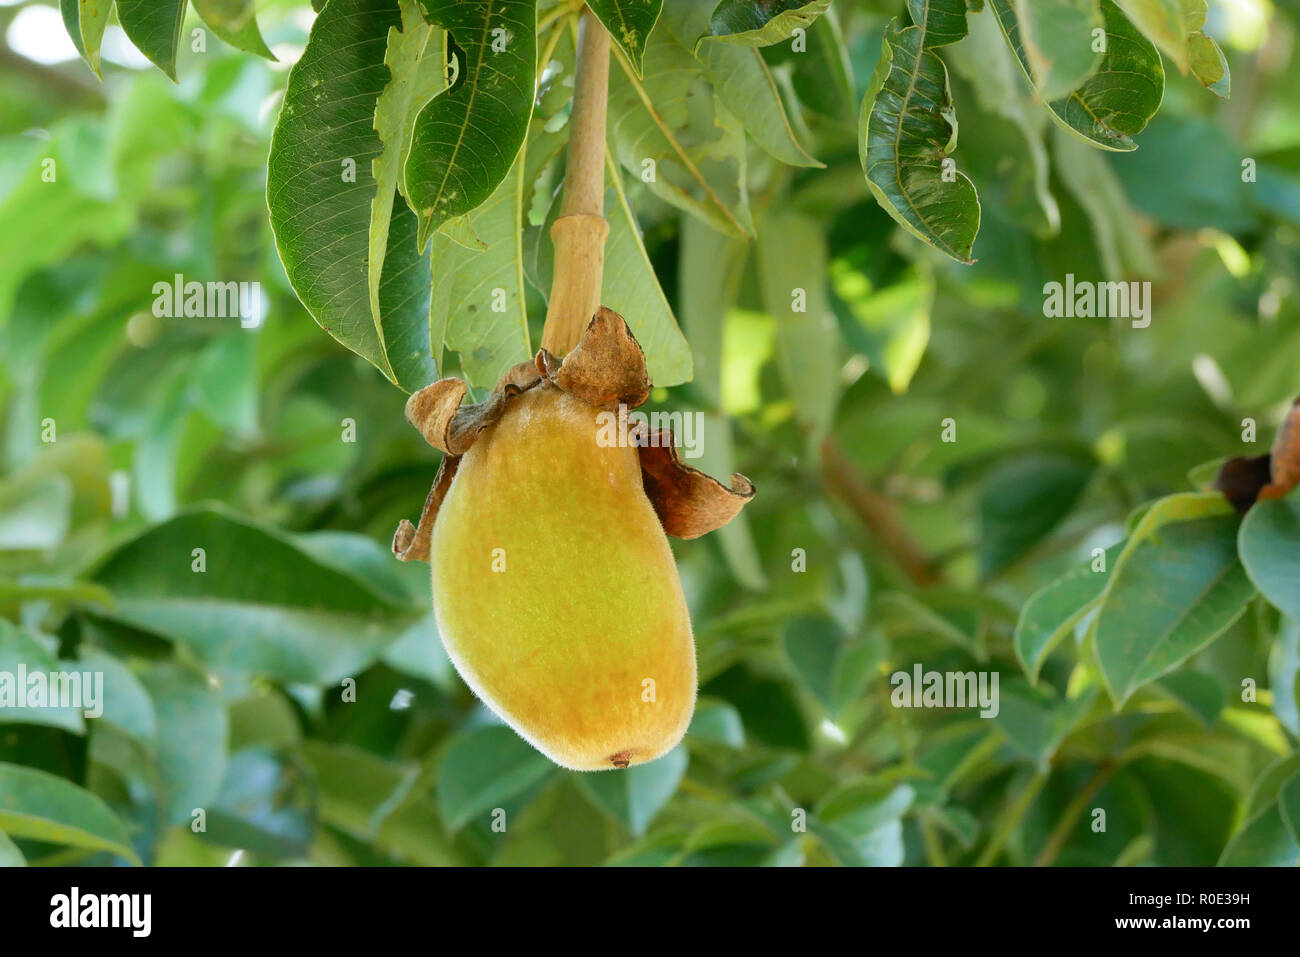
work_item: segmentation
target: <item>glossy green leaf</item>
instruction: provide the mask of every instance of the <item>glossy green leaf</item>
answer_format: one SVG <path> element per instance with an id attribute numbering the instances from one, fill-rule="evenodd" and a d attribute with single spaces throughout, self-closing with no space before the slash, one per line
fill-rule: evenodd
<path id="1" fill-rule="evenodd" d="M 949 156 L 956 144 L 957 132 L 946 67 L 940 57 L 928 47 L 929 38 L 921 25 L 901 28 L 893 21 L 884 34 L 881 56 L 863 101 L 859 121 L 860 159 L 873 195 L 893 219 L 918 238 L 961 263 L 972 263 L 971 250 L 979 227 L 980 209 L 975 187 Z M 950 0 L 959 8 L 962 0 Z"/>
<path id="2" fill-rule="evenodd" d="M 428 343 L 428 260 L 416 251 L 416 218 L 399 199 L 393 201 L 377 313 L 372 310 L 368 264 L 373 206 L 378 191 L 371 163 L 380 157 L 383 144 L 373 127 L 378 100 L 391 76 L 384 59 L 390 29 L 401 25 L 396 0 L 341 0 L 330 4 L 314 21 L 305 51 L 291 71 L 268 162 L 267 200 L 278 251 L 293 288 L 318 324 L 341 343 L 376 366 L 394 383 L 413 392 L 438 376 Z"/>
<path id="3" fill-rule="evenodd" d="M 24 838 L 94 850 L 102 850 L 121 855 L 136 864 L 140 863 L 131 847 L 127 833 L 121 821 L 98 796 L 54 775 L 28 767 L 0 763 L 0 830 L 11 838 Z"/>
<path id="4" fill-rule="evenodd" d="M 1116 545 L 1105 551 L 1104 555 L 1094 558 L 1041 588 L 1026 601 L 1016 626 L 1013 641 L 1017 656 L 1030 681 L 1035 684 L 1044 662 L 1054 648 L 1088 612 L 1095 608 L 1107 584 L 1112 567 L 1119 555 L 1122 546 Z"/>
<path id="5" fill-rule="evenodd" d="M 1096 146 L 1113 151 L 1129 151 L 1138 148 L 1132 137 L 1141 131 L 1160 106 L 1164 90 L 1164 70 L 1158 51 L 1110 0 L 1100 0 L 1105 32 L 1105 51 L 1097 70 L 1066 95 L 1046 103 L 1052 116 L 1067 129 Z M 1020 24 L 1012 0 L 988 0 L 1024 72 L 1033 82 L 1033 73 Z"/>
<path id="6" fill-rule="evenodd" d="M 1293 620 L 1300 620 L 1300 492 L 1293 492 L 1285 498 L 1257 502 L 1247 513 L 1241 524 L 1239 542 L 1241 560 L 1251 580 L 1268 601 Z"/>
<path id="7" fill-rule="evenodd" d="M 100 47 L 113 5 L 113 0 L 60 0 L 61 12 L 65 26 L 78 51 L 96 74 L 100 76 Z"/>
<path id="8" fill-rule="evenodd" d="M 462 733 L 456 737 L 440 761 L 437 782 L 438 805 L 448 831 L 456 832 L 477 817 L 486 815 L 540 782 L 555 771 L 555 766 L 508 727 L 493 725 Z"/>
<path id="9" fill-rule="evenodd" d="M 1231 516 L 1194 519 L 1167 524 L 1123 554 L 1113 570 L 1097 623 L 1095 639 L 1100 667 L 1113 701 L 1121 705 L 1135 689 L 1162 676 L 1215 639 L 1243 613 L 1256 592 L 1236 554 L 1237 520 Z"/>
<path id="10" fill-rule="evenodd" d="M 255 0 L 193 0 L 195 11 L 219 38 L 240 50 L 274 61 L 277 59 L 266 45 L 258 26 L 255 14 Z"/>
<path id="11" fill-rule="evenodd" d="M 415 119 L 404 174 L 407 196 L 420 221 L 420 244 L 446 221 L 474 209 L 490 197 L 510 171 L 526 135 L 533 106 L 537 53 L 535 0 L 482 0 L 473 4 L 451 0 L 420 0 L 426 19 L 449 31 L 462 61 L 451 89 L 427 103 Z"/>
<path id="12" fill-rule="evenodd" d="M 177 80 L 176 61 L 188 0 L 116 0 L 117 16 L 123 30 L 137 48 L 173 80 Z"/>
<path id="13" fill-rule="evenodd" d="M 656 815 L 675 793 L 685 773 L 689 760 L 686 749 L 681 745 L 656 760 L 628 768 L 621 772 L 586 774 L 579 775 L 580 783 L 595 802 L 635 837 L 643 836 Z"/>
<path id="14" fill-rule="evenodd" d="M 659 17 L 663 0 L 590 0 L 588 7 L 607 29 L 612 39 L 626 55 L 636 71 L 640 76 L 645 46 Z"/>
<path id="15" fill-rule="evenodd" d="M 831 0 L 720 0 L 712 12 L 709 23 L 709 34 L 702 39 L 715 39 L 725 43 L 757 47 L 775 44 L 791 37 L 796 29 L 805 29 L 828 9 Z"/>
<path id="16" fill-rule="evenodd" d="M 1101 63 L 1102 53 L 1095 43 L 1094 31 L 1102 27 L 1103 21 L 1098 0 L 1013 0 L 1012 7 L 1018 22 L 1031 78 L 1044 100 L 1050 102 L 1066 96 L 1092 74 Z"/>
<path id="17" fill-rule="evenodd" d="M 318 561 L 286 536 L 219 511 L 191 511 L 147 531 L 118 549 L 96 573 L 96 580 L 108 587 L 119 600 L 110 617 L 178 642 L 211 667 L 269 676 L 283 681 L 329 684 L 356 673 L 409 625 L 415 613 L 392 606 L 355 579 Z M 197 549 L 202 549 L 203 571 L 199 571 Z"/>
<path id="18" fill-rule="evenodd" d="M 218 793 L 226 769 L 229 726 L 227 713 L 217 695 L 202 675 L 176 665 L 162 663 L 142 675 L 142 682 L 150 697 L 157 720 L 156 769 L 161 784 L 163 813 L 169 824 L 189 824 L 195 809 L 204 808 Z"/>

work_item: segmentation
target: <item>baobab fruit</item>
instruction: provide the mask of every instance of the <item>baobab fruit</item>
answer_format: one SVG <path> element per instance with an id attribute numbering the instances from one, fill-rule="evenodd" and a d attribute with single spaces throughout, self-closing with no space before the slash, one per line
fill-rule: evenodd
<path id="1" fill-rule="evenodd" d="M 729 488 L 678 461 L 670 434 L 639 429 L 615 431 L 629 441 L 608 442 L 610 412 L 626 423 L 628 410 L 644 402 L 650 389 L 642 352 L 622 318 L 603 308 L 589 325 L 579 345 L 563 362 L 546 352 L 508 372 L 487 402 L 461 407 L 466 385 L 446 378 L 412 396 L 406 414 L 445 456 L 418 527 L 403 522 L 393 544 L 399 558 L 431 560 L 435 614 L 446 650 L 469 687 L 526 740 L 556 763 L 578 771 L 622 768 L 656 759 L 677 745 L 691 720 L 696 692 L 696 662 L 690 620 L 667 535 L 693 539 L 732 518 L 754 492 L 748 480 L 734 474 Z"/>

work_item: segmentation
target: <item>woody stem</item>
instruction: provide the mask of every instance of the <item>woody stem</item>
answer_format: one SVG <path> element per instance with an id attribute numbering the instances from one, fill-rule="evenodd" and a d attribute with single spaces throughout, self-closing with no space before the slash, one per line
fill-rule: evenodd
<path id="1" fill-rule="evenodd" d="M 583 10 L 579 27 L 574 91 L 561 211 L 550 231 L 555 250 L 551 291 L 541 345 L 551 352 L 561 356 L 574 348 L 586 326 L 599 307 L 603 272 L 604 244 L 610 228 L 603 215 L 605 140 L 610 44 L 609 34 L 588 8 Z"/>

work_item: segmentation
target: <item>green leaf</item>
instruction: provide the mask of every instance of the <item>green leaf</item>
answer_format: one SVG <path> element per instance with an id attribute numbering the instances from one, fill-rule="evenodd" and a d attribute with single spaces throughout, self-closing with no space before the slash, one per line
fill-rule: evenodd
<path id="1" fill-rule="evenodd" d="M 1112 699 L 1120 706 L 1137 688 L 1167 673 L 1212 641 L 1241 616 L 1256 592 L 1236 555 L 1237 520 L 1232 515 L 1175 522 L 1139 539 L 1135 548 L 1127 547 L 1113 570 L 1098 620 L 1095 641 L 1101 670 Z"/>
<path id="2" fill-rule="evenodd" d="M 537 53 L 535 0 L 484 0 L 475 4 L 449 0 L 420 0 L 426 19 L 450 32 L 458 50 L 459 74 L 451 88 L 425 105 L 415 120 L 404 175 L 407 196 L 420 221 L 419 247 L 423 248 L 427 237 L 447 221 L 472 210 L 488 199 L 508 174 L 526 136 L 533 106 Z"/>
<path id="3" fill-rule="evenodd" d="M 744 747 L 745 739 L 742 720 L 739 713 L 735 707 L 724 701 L 701 699 L 697 703 L 694 715 L 688 730 L 688 741 L 705 741 L 724 745 L 730 748 L 737 749 Z"/>
<path id="4" fill-rule="evenodd" d="M 800 53 L 791 52 L 794 68 L 791 84 L 801 104 L 833 122 L 849 126 L 856 124 L 858 111 L 852 66 L 838 19 L 832 7 L 812 24 L 805 39 L 807 50 Z M 787 50 L 783 47 L 771 49 Z"/>
<path id="5" fill-rule="evenodd" d="M 264 58 L 273 62 L 277 59 L 266 45 L 257 23 L 255 13 L 256 0 L 193 0 L 195 10 L 218 37 L 235 48 Z"/>
<path id="6" fill-rule="evenodd" d="M 382 144 L 382 151 L 371 163 L 377 190 L 371 202 L 369 238 L 368 283 L 371 313 L 382 342 L 383 328 L 378 319 L 383 315 L 380 296 L 394 208 L 402 203 L 396 199 L 397 190 L 404 187 L 402 173 L 416 116 L 426 103 L 445 88 L 446 34 L 439 28 L 426 23 L 415 0 L 400 0 L 401 28 L 389 27 L 384 61 L 392 77 L 375 103 L 374 127 Z M 442 356 L 435 342 L 430 349 L 435 361 Z"/>
<path id="7" fill-rule="evenodd" d="M 1038 590 L 1025 603 L 1016 626 L 1013 641 L 1017 657 L 1031 682 L 1035 684 L 1044 661 L 1057 644 L 1090 611 L 1095 608 L 1108 582 L 1111 570 L 1121 551 L 1121 546 L 1117 545 L 1106 550 L 1100 562 L 1092 559 Z"/>
<path id="8" fill-rule="evenodd" d="M 1102 27 L 1103 21 L 1098 0 L 1013 0 L 1013 6 L 1018 23 L 1031 78 L 1043 99 L 1049 102 L 1063 98 L 1093 74 L 1102 61 L 1102 53 L 1094 48 L 1094 30 Z"/>
<path id="9" fill-rule="evenodd" d="M 791 620 L 786 626 L 782 635 L 782 650 L 802 683 L 829 712 L 833 707 L 833 673 L 835 664 L 845 640 L 843 632 L 838 624 L 826 617 L 799 616 Z"/>
<path id="10" fill-rule="evenodd" d="M 311 843 L 315 822 L 314 796 L 307 785 L 304 761 L 287 761 L 270 748 L 251 747 L 232 755 L 219 791 L 208 808 L 206 840 L 229 847 L 245 849 L 255 854 L 273 859 L 296 857 L 306 853 Z"/>
<path id="11" fill-rule="evenodd" d="M 228 716 L 220 700 L 200 674 L 166 662 L 151 669 L 143 675 L 143 684 L 149 694 L 157 720 L 156 767 L 161 784 L 163 813 L 169 824 L 189 823 L 194 810 L 205 806 L 217 796 L 227 764 Z"/>
<path id="12" fill-rule="evenodd" d="M 415 613 L 394 607 L 356 580 L 319 561 L 287 536 L 219 511 L 200 510 L 184 513 L 139 535 L 112 554 L 94 576 L 119 599 L 109 617 L 177 641 L 211 667 L 271 677 L 286 682 L 328 684 L 357 673 L 409 625 Z M 196 549 L 203 549 L 204 571 L 197 571 Z"/>
<path id="13" fill-rule="evenodd" d="M 608 813 L 634 837 L 642 837 L 655 816 L 675 793 L 685 773 L 689 760 L 686 749 L 680 745 L 658 759 L 620 771 L 578 775 L 578 780 L 599 806 Z"/>
<path id="14" fill-rule="evenodd" d="M 975 187 L 948 156 L 956 146 L 957 129 L 944 61 L 927 46 L 929 38 L 921 25 L 900 28 L 895 20 L 885 29 L 881 56 L 862 103 L 859 122 L 860 158 L 870 189 L 883 209 L 909 232 L 961 263 L 972 263 L 971 250 L 979 228 L 980 208 Z"/>
<path id="15" fill-rule="evenodd" d="M 89 670 L 103 673 L 103 707 L 102 720 L 115 726 L 147 746 L 152 746 L 157 740 L 157 723 L 153 705 L 148 693 L 133 671 L 115 657 L 99 649 L 83 645 L 79 657 L 80 664 Z"/>
<path id="16" fill-rule="evenodd" d="M 1280 804 L 1275 800 L 1244 823 L 1224 849 L 1218 863 L 1221 867 L 1265 866 L 1294 867 L 1300 857 L 1300 842 L 1291 832 L 1284 818 Z"/>
<path id="17" fill-rule="evenodd" d="M 913 23 L 922 29 L 925 35 L 924 48 L 929 49 L 954 44 L 966 37 L 968 30 L 966 0 L 908 0 L 907 7 Z"/>
<path id="18" fill-rule="evenodd" d="M 71 663 L 58 660 L 52 650 L 54 643 L 51 639 L 49 648 L 27 629 L 0 618 L 0 723 L 37 724 L 60 728 L 75 734 L 84 734 L 85 728 L 81 709 L 74 707 L 60 707 L 52 706 L 61 695 L 61 691 L 50 686 L 49 676 L 82 672 Z M 50 698 L 37 702 L 32 700 L 30 696 L 34 691 Z M 26 688 L 19 686 L 19 667 L 24 669 Z M 38 675 L 42 678 L 39 689 L 31 684 L 32 678 Z M 19 706 L 19 696 L 25 694 L 30 704 Z M 82 705 L 89 707 L 88 699 Z"/>
<path id="19" fill-rule="evenodd" d="M 964 102 L 967 119 L 958 151 L 963 166 L 984 191 L 984 201 L 1023 224 L 1039 239 L 1056 235 L 1060 228 L 1060 210 L 1050 188 L 1050 170 L 1041 130 L 1046 120 L 1032 91 L 1028 90 L 1006 41 L 993 16 L 977 16 L 970 19 L 970 36 L 966 41 L 946 49 L 944 56 L 948 65 L 971 84 L 974 102 Z M 1005 163 L 1008 140 L 1023 142 L 1017 152 L 1021 161 L 1008 169 Z"/>
<path id="20" fill-rule="evenodd" d="M 1158 51 L 1124 15 L 1111 0 L 1100 0 L 1107 45 L 1101 63 L 1093 74 L 1063 97 L 1048 101 L 1048 109 L 1058 123 L 1095 146 L 1114 151 L 1131 151 L 1138 147 L 1132 138 L 1143 129 L 1161 105 L 1164 89 L 1164 70 Z M 990 4 L 1025 74 L 1033 81 L 1033 74 L 1019 20 L 1013 7 L 1013 0 L 990 0 Z"/>
<path id="21" fill-rule="evenodd" d="M 465 216 L 463 222 L 476 238 L 472 250 L 459 243 L 444 230 L 434 233 L 430 247 L 433 293 L 430 304 L 431 340 L 437 355 L 445 348 L 459 352 L 462 372 L 471 385 L 490 389 L 508 368 L 527 359 L 531 355 L 522 264 L 523 204 L 525 156 L 521 151 L 512 170 L 485 202 Z"/>
<path id="22" fill-rule="evenodd" d="M 827 246 L 823 227 L 809 216 L 786 210 L 774 210 L 764 219 L 757 246 L 757 264 L 762 298 L 767 312 L 776 320 L 776 362 L 787 392 L 795 406 L 797 418 L 808 431 L 809 448 L 817 448 L 830 429 L 839 397 L 840 339 L 827 294 Z"/>
<path id="23" fill-rule="evenodd" d="M 730 44 L 704 44 L 696 54 L 705 66 L 719 99 L 742 124 L 757 144 L 778 160 L 791 166 L 824 168 L 824 164 L 809 155 L 800 144 L 792 127 L 772 73 L 758 50 L 737 47 Z"/>
<path id="24" fill-rule="evenodd" d="M 693 384 L 705 397 L 710 407 L 705 413 L 701 441 L 702 456 L 696 466 L 713 476 L 727 476 L 734 470 L 732 426 L 722 412 L 723 339 L 725 320 L 736 300 L 748 249 L 740 239 L 715 231 L 694 217 L 682 216 L 680 225 L 681 249 L 678 259 L 679 310 L 691 351 L 695 357 Z M 766 580 L 747 516 L 742 512 L 715 533 L 732 574 L 747 588 L 762 589 Z"/>
<path id="25" fill-rule="evenodd" d="M 1025 754 L 1040 771 L 1047 771 L 1059 746 L 1091 708 L 1100 691 L 1095 685 L 1074 698 L 1062 699 L 1046 688 L 1032 689 L 1022 679 L 1012 678 L 999 684 L 997 700 L 998 712 L 993 719 L 1014 747 Z"/>
<path id="26" fill-rule="evenodd" d="M 1280 723 L 1295 735 L 1300 738 L 1300 622 L 1284 616 L 1280 622 L 1278 634 L 1270 653 L 1268 669 L 1269 685 L 1272 696 L 1272 708 Z"/>
<path id="27" fill-rule="evenodd" d="M 113 5 L 113 0 L 60 0 L 60 7 L 65 26 L 78 51 L 97 76 L 101 76 L 100 63 L 100 47 Z"/>
<path id="28" fill-rule="evenodd" d="M 12 838 L 23 838 L 118 854 L 137 864 L 141 863 L 132 849 L 124 825 L 98 796 L 54 775 L 34 769 L 0 762 L 0 831 Z"/>
<path id="29" fill-rule="evenodd" d="M 724 43 L 755 47 L 771 45 L 791 37 L 796 29 L 805 29 L 828 9 L 831 0 L 724 0 L 720 0 L 712 13 L 709 24 L 709 35 L 701 39 L 715 39 Z"/>
<path id="30" fill-rule="evenodd" d="M 1300 490 L 1280 499 L 1261 501 L 1252 506 L 1241 523 L 1239 545 L 1241 560 L 1251 580 L 1268 601 L 1293 620 L 1300 620 L 1300 544 Z"/>
<path id="31" fill-rule="evenodd" d="M 440 761 L 437 779 L 437 798 L 442 819 L 448 831 L 457 832 L 475 818 L 503 805 L 551 775 L 555 766 L 507 726 L 492 725 L 456 735 Z"/>
<path id="32" fill-rule="evenodd" d="M 1131 276 L 1159 276 L 1160 267 L 1151 244 L 1141 231 L 1131 228 L 1135 213 L 1127 201 L 1121 180 L 1106 158 L 1058 127 L 1054 143 L 1055 172 L 1087 215 L 1105 275 L 1115 280 Z"/>
<path id="33" fill-rule="evenodd" d="M 4 832 L 0 830 L 0 867 L 21 867 L 26 866 L 26 862 L 20 850 Z"/>
<path id="34" fill-rule="evenodd" d="M 1228 99 L 1231 91 L 1230 71 L 1225 57 L 1215 41 L 1203 33 L 1208 13 L 1207 0 L 1117 0 L 1118 4 L 1132 20 L 1184 74 L 1190 71 L 1203 86 L 1220 98 Z"/>
<path id="35" fill-rule="evenodd" d="M 1026 554 L 1045 537 L 1068 515 L 1095 473 L 1095 463 L 1079 456 L 1045 451 L 1020 454 L 1005 460 L 988 473 L 981 485 L 979 500 L 980 533 L 979 542 L 980 575 L 987 579 L 1003 571 Z"/>
<path id="36" fill-rule="evenodd" d="M 1289 832 L 1293 842 L 1300 848 L 1300 774 L 1296 774 L 1290 778 L 1288 782 L 1283 785 L 1278 795 L 1278 804 L 1281 817 Z"/>
<path id="37" fill-rule="evenodd" d="M 1207 729 L 1214 725 L 1226 702 L 1224 689 L 1218 678 L 1213 675 L 1184 668 L 1168 674 L 1158 682 L 1158 687 L 1199 720 Z"/>
<path id="38" fill-rule="evenodd" d="M 649 40 L 643 62 L 643 76 L 639 78 L 621 54 L 616 54 L 617 68 L 611 66 L 608 138 L 619 164 L 663 200 L 706 221 L 721 232 L 741 236 L 753 235 L 745 181 L 745 137 L 742 125 L 715 93 L 703 67 L 674 30 L 669 7 Z"/>
<path id="39" fill-rule="evenodd" d="M 587 6 L 606 28 L 612 39 L 626 55 L 637 73 L 641 76 L 643 55 L 647 41 L 659 17 L 663 0 L 591 0 Z"/>
<path id="40" fill-rule="evenodd" d="M 335 0 L 315 18 L 304 54 L 291 71 L 282 109 L 272 140 L 268 168 L 267 201 L 279 253 L 292 287 L 317 323 L 339 342 L 379 368 L 393 382 L 409 392 L 422 387 L 437 377 L 437 367 L 429 349 L 427 259 L 419 254 L 415 242 L 417 220 L 401 200 L 393 200 L 377 315 L 372 309 L 369 282 L 370 235 L 373 203 L 379 201 L 371 163 L 380 157 L 383 145 L 373 127 L 378 101 L 391 76 L 384 60 L 389 30 L 400 25 L 396 0 Z"/>
<path id="41" fill-rule="evenodd" d="M 123 31 L 138 49 L 174 81 L 177 79 L 176 64 L 187 0 L 116 0 L 117 15 Z"/>
<path id="42" fill-rule="evenodd" d="M 418 767 L 388 761 L 353 746 L 309 740 L 303 744 L 303 752 L 314 773 L 321 820 L 398 858 L 429 866 L 444 866 L 466 863 L 454 849 L 439 823 L 438 811 L 432 799 L 417 789 Z"/>

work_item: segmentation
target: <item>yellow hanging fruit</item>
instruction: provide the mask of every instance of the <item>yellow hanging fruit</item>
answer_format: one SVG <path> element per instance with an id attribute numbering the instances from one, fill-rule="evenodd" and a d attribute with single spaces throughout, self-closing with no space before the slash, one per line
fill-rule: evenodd
<path id="1" fill-rule="evenodd" d="M 461 408 L 465 384 L 445 379 L 412 396 L 407 415 L 446 455 L 418 528 L 402 523 L 393 546 L 400 559 L 431 558 L 435 614 L 447 652 L 470 688 L 539 751 L 564 767 L 580 770 L 620 768 L 653 760 L 677 745 L 691 719 L 696 691 L 695 656 L 689 615 L 666 534 L 693 538 L 729 520 L 753 494 L 752 484 L 737 474 L 728 488 L 677 460 L 670 434 L 626 429 L 627 411 L 644 401 L 649 391 L 643 356 L 622 318 L 603 308 L 563 364 L 546 352 L 509 373 L 487 402 Z"/>

